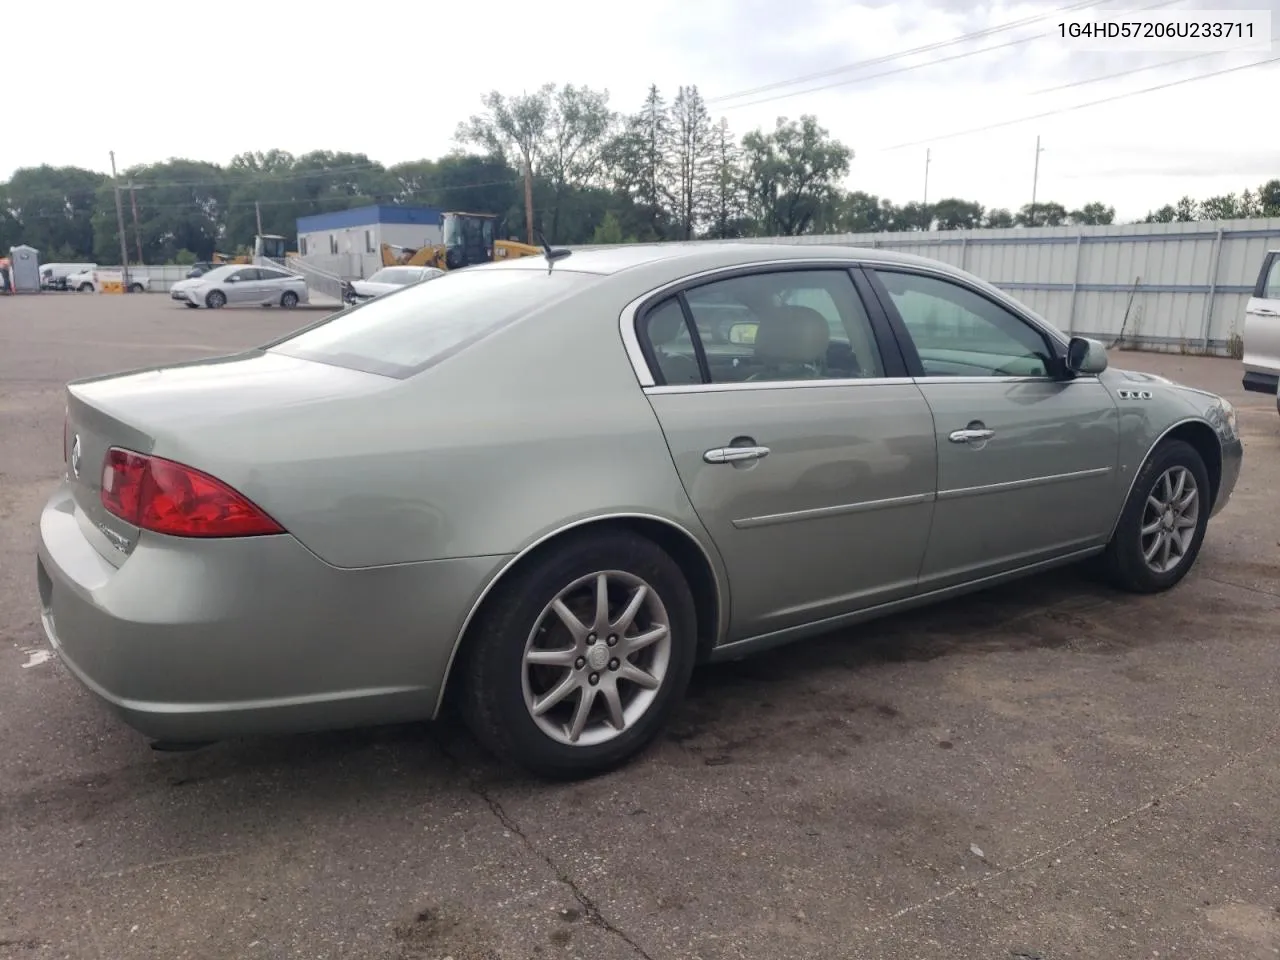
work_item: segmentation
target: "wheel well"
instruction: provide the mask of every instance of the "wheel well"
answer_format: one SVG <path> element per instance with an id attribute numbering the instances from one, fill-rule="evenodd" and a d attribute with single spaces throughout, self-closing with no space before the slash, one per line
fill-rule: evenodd
<path id="1" fill-rule="evenodd" d="M 644 517 L 613 517 L 587 522 L 560 532 L 535 547 L 499 573 L 489 587 L 467 626 L 449 665 L 440 701 L 443 707 L 455 694 L 454 673 L 470 640 L 473 627 L 481 610 L 494 599 L 498 586 L 510 576 L 536 563 L 545 555 L 567 539 L 603 529 L 626 530 L 647 538 L 666 552 L 678 565 L 688 584 L 694 599 L 698 638 L 697 658 L 700 663 L 708 656 L 716 641 L 720 624 L 719 593 L 714 573 L 706 554 L 690 534 L 675 525 L 656 519 Z"/>
<path id="2" fill-rule="evenodd" d="M 1222 476 L 1222 460 L 1221 445 L 1214 430 L 1206 424 L 1196 421 L 1192 421 L 1180 425 L 1172 430 L 1166 435 L 1166 439 L 1177 439 L 1188 443 L 1195 448 L 1202 458 L 1209 474 L 1212 502 L 1216 504 Z"/>

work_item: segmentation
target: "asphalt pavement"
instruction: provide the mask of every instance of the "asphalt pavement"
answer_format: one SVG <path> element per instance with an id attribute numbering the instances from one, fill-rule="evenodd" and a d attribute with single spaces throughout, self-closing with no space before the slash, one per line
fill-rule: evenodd
<path id="1" fill-rule="evenodd" d="M 39 510 L 62 468 L 62 386 L 67 379 L 239 350 L 316 318 L 277 310 L 188 311 L 161 296 L 0 296 L 0 958 L 518 958 L 582 958 L 588 960 L 898 958 L 1272 958 L 1280 956 L 1280 509 L 1280 420 L 1273 400 L 1240 392 L 1238 361 L 1115 352 L 1111 360 L 1225 393 L 1239 404 L 1246 462 L 1233 502 L 1211 526 L 1196 569 L 1172 594 L 1136 599 L 1065 571 L 698 673 L 688 702 L 663 741 L 626 769 L 582 784 L 545 785 L 496 766 L 456 727 L 423 725 L 218 744 L 199 752 L 161 755 L 97 704 L 50 654 L 39 625 L 33 544 Z"/>

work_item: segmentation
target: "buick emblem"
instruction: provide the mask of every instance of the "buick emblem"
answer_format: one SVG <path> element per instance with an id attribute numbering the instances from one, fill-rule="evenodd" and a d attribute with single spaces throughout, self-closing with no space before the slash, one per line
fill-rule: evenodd
<path id="1" fill-rule="evenodd" d="M 74 437 L 69 460 L 73 476 L 78 479 L 80 475 L 81 459 L 81 440 L 78 434 Z"/>

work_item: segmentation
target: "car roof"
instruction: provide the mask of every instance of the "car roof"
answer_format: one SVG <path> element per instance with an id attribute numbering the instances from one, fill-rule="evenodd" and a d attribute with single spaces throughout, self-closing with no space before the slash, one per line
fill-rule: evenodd
<path id="1" fill-rule="evenodd" d="M 767 261 L 829 259 L 866 260 L 947 268 L 946 264 L 919 256 L 880 249 L 836 244 L 796 244 L 762 243 L 739 241 L 703 241 L 633 244 L 602 248 L 570 247 L 571 256 L 555 261 L 553 269 L 574 272 L 609 275 L 639 267 L 667 262 L 674 274 L 694 273 L 700 270 L 745 265 Z M 479 266 L 480 269 L 547 269 L 547 262 L 544 256 L 528 256 Z"/>

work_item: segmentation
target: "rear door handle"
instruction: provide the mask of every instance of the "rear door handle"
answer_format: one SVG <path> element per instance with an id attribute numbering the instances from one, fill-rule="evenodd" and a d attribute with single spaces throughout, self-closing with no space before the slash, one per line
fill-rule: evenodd
<path id="1" fill-rule="evenodd" d="M 1269 308 L 1263 308 L 1255 308 L 1252 312 L 1257 315 L 1266 316 L 1280 316 L 1280 311 Z"/>
<path id="2" fill-rule="evenodd" d="M 760 446 L 743 446 L 741 447 L 728 447 L 716 448 L 705 451 L 703 455 L 704 461 L 710 464 L 732 463 L 758 460 L 768 455 L 770 451 L 768 447 Z"/>
<path id="3" fill-rule="evenodd" d="M 954 431 L 949 436 L 950 441 L 956 443 L 965 443 L 990 439 L 995 433 L 995 431 L 987 428 L 968 428 Z"/>

